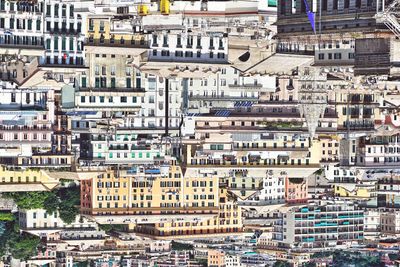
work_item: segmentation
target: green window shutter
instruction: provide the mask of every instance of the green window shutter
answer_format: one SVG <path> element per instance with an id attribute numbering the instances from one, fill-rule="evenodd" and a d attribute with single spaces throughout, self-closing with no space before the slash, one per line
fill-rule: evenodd
<path id="1" fill-rule="evenodd" d="M 95 88 L 100 88 L 100 81 L 98 77 L 96 77 L 95 80 Z"/>
<path id="2" fill-rule="evenodd" d="M 111 88 L 115 88 L 116 83 L 115 78 L 111 78 Z"/>
<path id="3" fill-rule="evenodd" d="M 70 38 L 69 50 L 71 51 L 74 50 L 74 42 L 73 38 Z"/>
<path id="4" fill-rule="evenodd" d="M 47 39 L 46 42 L 46 49 L 51 49 L 51 39 Z"/>
<path id="5" fill-rule="evenodd" d="M 131 78 L 126 78 L 126 86 L 127 88 L 131 88 Z"/>
<path id="6" fill-rule="evenodd" d="M 30 18 L 28 21 L 28 30 L 32 30 L 32 21 Z"/>
<path id="7" fill-rule="evenodd" d="M 137 103 L 137 97 L 135 96 L 133 96 L 132 102 L 135 103 Z"/>
<path id="8" fill-rule="evenodd" d="M 143 157 L 142 152 L 139 152 L 139 158 L 142 158 Z"/>
<path id="9" fill-rule="evenodd" d="M 36 30 L 39 31 L 41 30 L 41 20 L 37 20 L 36 23 Z"/>
<path id="10" fill-rule="evenodd" d="M 150 158 L 150 152 L 147 152 L 146 154 L 146 158 Z"/>
<path id="11" fill-rule="evenodd" d="M 223 145 L 218 145 L 218 150 L 223 150 Z"/>
<path id="12" fill-rule="evenodd" d="M 216 145 L 211 145 L 211 150 L 216 150 Z"/>
<path id="13" fill-rule="evenodd" d="M 55 37 L 54 42 L 54 50 L 58 50 L 58 39 L 59 38 Z"/>
<path id="14" fill-rule="evenodd" d="M 62 50 L 65 51 L 66 49 L 66 39 L 64 36 L 62 39 Z"/>
<path id="15" fill-rule="evenodd" d="M 85 88 L 86 88 L 86 77 L 82 77 L 82 87 Z"/>
<path id="16" fill-rule="evenodd" d="M 113 158 L 113 153 L 110 152 L 109 154 L 109 158 Z"/>
<path id="17" fill-rule="evenodd" d="M 131 155 L 132 158 L 135 158 L 135 152 L 132 152 Z"/>

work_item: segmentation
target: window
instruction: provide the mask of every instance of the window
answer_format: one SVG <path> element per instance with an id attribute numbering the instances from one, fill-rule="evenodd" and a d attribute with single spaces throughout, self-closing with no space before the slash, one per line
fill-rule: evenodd
<path id="1" fill-rule="evenodd" d="M 163 35 L 163 45 L 164 47 L 168 47 L 168 35 Z"/>
<path id="2" fill-rule="evenodd" d="M 115 88 L 116 86 L 116 79 L 117 78 L 113 77 L 111 79 L 111 88 Z"/>
<path id="3" fill-rule="evenodd" d="M 121 103 L 127 103 L 127 97 L 125 96 L 121 96 Z"/>
<path id="4" fill-rule="evenodd" d="M 32 20 L 30 19 L 28 19 L 28 30 L 32 30 Z"/>
<path id="5" fill-rule="evenodd" d="M 58 50 L 58 38 L 55 37 L 54 40 L 54 50 Z"/>
<path id="6" fill-rule="evenodd" d="M 81 103 L 85 103 L 85 99 L 86 97 L 85 96 L 81 96 Z"/>
<path id="7" fill-rule="evenodd" d="M 132 101 L 133 103 L 137 103 L 137 97 L 135 96 L 133 96 Z"/>
<path id="8" fill-rule="evenodd" d="M 131 88 L 131 78 L 126 78 L 126 86 L 127 88 Z"/>
<path id="9" fill-rule="evenodd" d="M 192 48 L 193 44 L 193 36 L 187 36 L 187 48 Z"/>
<path id="10" fill-rule="evenodd" d="M 213 49 L 214 49 L 214 41 L 212 37 L 210 37 L 210 47 L 208 48 Z"/>
<path id="11" fill-rule="evenodd" d="M 321 52 L 318 56 L 319 61 L 320 60 L 324 60 L 324 54 L 322 53 Z"/>
<path id="12" fill-rule="evenodd" d="M 66 17 L 66 5 L 62 5 L 62 17 Z"/>
<path id="13" fill-rule="evenodd" d="M 112 65 L 111 68 L 111 75 L 115 75 L 116 70 L 116 66 L 114 65 Z"/>
<path id="14" fill-rule="evenodd" d="M 95 88 L 100 88 L 100 79 L 101 78 L 97 77 L 95 79 Z"/>
<path id="15" fill-rule="evenodd" d="M 131 76 L 132 71 L 131 67 L 126 67 L 126 76 Z"/>
<path id="16" fill-rule="evenodd" d="M 149 97 L 149 103 L 154 103 L 155 101 L 154 97 L 155 96 L 151 95 Z"/>
<path id="17" fill-rule="evenodd" d="M 59 16 L 59 5 L 57 4 L 55 4 L 54 9 L 54 16 L 57 17 Z"/>
<path id="18" fill-rule="evenodd" d="M 66 49 L 66 39 L 64 36 L 62 39 L 62 50 L 65 51 Z"/>
<path id="19" fill-rule="evenodd" d="M 104 98 L 104 96 L 100 96 L 100 103 L 104 103 L 105 96 Z"/>
<path id="20" fill-rule="evenodd" d="M 201 35 L 197 35 L 197 44 L 196 48 L 199 49 L 203 48 L 201 46 Z"/>
<path id="21" fill-rule="evenodd" d="M 180 48 L 182 47 L 181 38 L 182 40 L 181 35 L 178 34 L 177 37 L 177 47 Z"/>

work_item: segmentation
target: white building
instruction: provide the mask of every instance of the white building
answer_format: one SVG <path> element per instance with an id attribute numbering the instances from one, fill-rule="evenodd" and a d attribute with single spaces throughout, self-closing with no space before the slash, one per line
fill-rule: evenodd
<path id="1" fill-rule="evenodd" d="M 39 55 L 43 52 L 44 41 L 43 36 L 44 27 L 43 22 L 44 1 L 41 0 L 36 2 L 7 1 L 3 0 L 0 3 L 0 10 L 1 14 L 0 23 L 0 48 L 3 54 L 6 50 L 8 54 L 12 54 Z"/>
<path id="2" fill-rule="evenodd" d="M 45 209 L 35 209 L 27 210 L 21 209 L 19 212 L 19 225 L 21 230 L 29 232 L 33 234 L 39 235 L 43 234 L 44 235 L 59 231 L 65 229 L 97 229 L 97 224 L 91 221 L 86 218 L 79 215 L 76 217 L 75 221 L 70 224 L 66 224 L 60 217 L 58 212 L 54 212 L 53 214 L 49 214 Z"/>
<path id="3" fill-rule="evenodd" d="M 225 264 L 225 267 L 238 267 L 242 266 L 240 260 L 240 255 L 225 254 L 224 260 Z"/>
<path id="4" fill-rule="evenodd" d="M 45 54 L 41 60 L 41 64 L 54 66 L 55 65 L 71 65 L 82 66 L 84 62 L 83 44 L 85 40 L 86 24 L 84 11 L 84 7 L 88 8 L 89 6 L 94 4 L 94 2 L 68 1 L 50 0 L 45 2 L 43 10 L 44 21 L 45 25 L 44 36 Z"/>
<path id="5" fill-rule="evenodd" d="M 35 164 L 29 161 L 33 154 L 44 153 L 52 150 L 52 124 L 54 121 L 54 114 L 55 110 L 54 101 L 54 90 L 46 88 L 31 89 L 25 88 L 19 88 L 14 83 L 2 82 L 3 88 L 0 93 L 0 112 L 1 116 L 0 135 L 0 156 L 4 163 L 12 163 L 16 164 L 16 159 L 20 157 L 25 164 Z"/>
<path id="6" fill-rule="evenodd" d="M 334 201 L 313 202 L 303 206 L 290 208 L 284 212 L 281 220 L 276 222 L 275 229 L 274 238 L 281 246 L 288 247 L 306 248 L 310 249 L 317 248 L 335 247 L 339 242 L 350 242 L 364 239 L 364 211 L 355 206 L 352 202 Z"/>
<path id="7" fill-rule="evenodd" d="M 151 35 L 150 42 L 150 49 L 148 57 L 150 61 L 187 62 L 212 63 L 227 63 L 228 47 L 228 39 L 227 35 L 221 32 L 220 33 L 214 32 L 196 32 L 166 31 L 164 32 L 155 32 Z"/>

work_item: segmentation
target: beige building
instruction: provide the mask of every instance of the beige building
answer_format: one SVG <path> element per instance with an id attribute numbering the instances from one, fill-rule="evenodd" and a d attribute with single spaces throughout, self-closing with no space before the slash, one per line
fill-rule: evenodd
<path id="1" fill-rule="evenodd" d="M 140 167 L 127 170 L 109 171 L 86 180 L 81 180 L 81 209 L 82 213 L 93 216 L 99 221 L 107 220 L 116 224 L 118 219 L 125 218 L 121 223 L 128 225 L 136 231 L 157 236 L 190 235 L 213 233 L 239 232 L 242 228 L 241 211 L 239 207 L 229 199 L 226 188 L 219 188 L 219 178 L 215 176 L 203 177 L 183 176 L 180 166 L 172 164 L 156 166 L 149 168 Z"/>

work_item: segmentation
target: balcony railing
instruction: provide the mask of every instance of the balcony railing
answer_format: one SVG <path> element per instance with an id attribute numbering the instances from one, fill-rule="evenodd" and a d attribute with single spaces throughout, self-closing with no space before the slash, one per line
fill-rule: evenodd
<path id="1" fill-rule="evenodd" d="M 144 48 L 149 48 L 149 42 L 145 40 L 124 40 L 122 43 L 121 40 L 105 39 L 98 39 L 88 38 L 86 42 L 87 47 L 88 46 L 97 46 L 118 47 L 123 47 Z"/>

